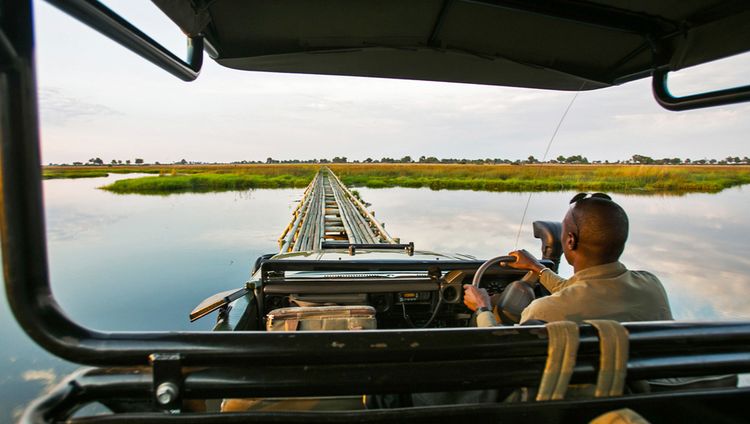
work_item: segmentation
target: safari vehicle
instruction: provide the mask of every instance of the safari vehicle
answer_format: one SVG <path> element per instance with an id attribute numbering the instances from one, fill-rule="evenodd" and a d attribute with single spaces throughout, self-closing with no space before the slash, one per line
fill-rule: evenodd
<path id="1" fill-rule="evenodd" d="M 750 398 L 750 389 L 735 387 L 621 394 L 593 398 L 515 403 L 452 404 L 386 409 L 348 409 L 332 411 L 263 410 L 223 413 L 217 411 L 193 412 L 194 401 L 253 398 L 377 396 L 426 392 L 535 387 L 554 369 L 563 367 L 549 348 L 554 334 L 548 326 L 512 326 L 487 329 L 469 328 L 469 314 L 453 296 L 462 278 L 502 291 L 521 276 L 517 271 L 495 267 L 483 276 L 488 261 L 413 251 L 412 246 L 335 246 L 328 252 L 302 251 L 261 258 L 248 284 L 212 299 L 194 311 L 193 319 L 219 309 L 217 331 L 213 332 L 100 332 L 70 321 L 50 293 L 42 200 L 31 0 L 1 3 L 2 142 L 2 238 L 6 292 L 17 321 L 37 343 L 60 358 L 97 367 L 82 369 L 28 407 L 24 422 L 200 421 L 205 422 L 427 422 L 457 420 L 582 423 L 608 411 L 629 407 L 653 422 L 746 422 L 748 415 L 742 404 Z M 188 36 L 188 60 L 182 61 L 100 3 L 92 0 L 47 0 L 64 11 L 186 82 L 198 78 L 204 51 L 219 64 L 242 70 L 309 73 L 430 80 L 562 90 L 593 90 L 651 76 L 656 102 L 669 109 L 682 110 L 750 100 L 750 86 L 680 97 L 671 96 L 667 87 L 667 73 L 750 50 L 750 4 L 744 1 L 580 1 L 446 0 L 363 2 L 324 0 L 314 2 L 264 1 L 154 1 Z M 628 382 L 662 378 L 730 374 L 750 371 L 750 322 L 700 323 L 654 322 L 625 324 L 629 345 L 626 368 Z M 303 293 L 311 303 L 374 307 L 378 330 L 346 331 L 265 331 L 267 319 L 290 295 Z M 595 327 L 580 325 L 580 341 L 571 383 L 594 383 L 608 371 Z M 551 268 L 559 257 L 554 225 L 536 224 Z M 94 401 L 109 407 L 111 415 L 72 417 L 79 408 Z M 399 310 L 411 301 L 411 321 L 412 329 Z"/>

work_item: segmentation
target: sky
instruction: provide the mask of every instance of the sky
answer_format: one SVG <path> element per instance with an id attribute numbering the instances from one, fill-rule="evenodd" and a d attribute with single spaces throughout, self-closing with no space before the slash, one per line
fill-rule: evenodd
<path id="1" fill-rule="evenodd" d="M 43 163 L 70 163 L 100 156 L 105 161 L 143 158 L 147 163 L 180 161 L 226 162 L 246 160 L 330 158 L 345 155 L 349 160 L 386 157 L 491 158 L 524 159 L 531 155 L 542 158 L 557 124 L 576 93 L 450 83 L 238 71 L 222 67 L 206 56 L 200 76 L 192 83 L 183 82 L 42 1 L 34 1 Z M 673 157 L 700 159 L 750 156 L 746 141 L 750 128 L 750 103 L 676 113 L 663 110 L 653 99 L 648 78 L 616 87 L 579 93 L 553 142 L 547 158 L 580 154 L 592 160 L 626 160 L 636 153 L 656 158 Z M 670 74 L 670 89 L 678 95 L 748 83 L 749 54 Z M 185 56 L 185 35 L 149 1 L 112 0 L 103 2 L 181 57 Z"/>

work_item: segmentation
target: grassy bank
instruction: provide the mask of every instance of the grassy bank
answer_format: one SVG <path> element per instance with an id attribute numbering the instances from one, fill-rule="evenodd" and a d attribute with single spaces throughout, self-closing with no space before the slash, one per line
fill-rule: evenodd
<path id="1" fill-rule="evenodd" d="M 464 189 L 484 191 L 553 191 L 569 190 L 656 194 L 699 192 L 717 192 L 730 187 L 750 183 L 750 166 L 659 166 L 637 165 L 525 165 L 521 166 L 503 165 L 378 165 L 353 165 L 331 167 L 346 185 L 376 188 L 385 187 L 428 187 L 432 189 Z"/>
<path id="2" fill-rule="evenodd" d="M 184 165 L 169 167 L 136 167 L 131 172 L 141 172 L 156 173 L 160 175 L 120 180 L 101 188 L 112 192 L 124 194 L 154 194 L 159 195 L 184 192 L 209 192 L 243 190 L 259 188 L 301 188 L 306 186 L 320 167 L 311 165 L 211 165 L 199 166 Z"/>
<path id="3" fill-rule="evenodd" d="M 55 170 L 43 169 L 43 179 L 67 179 L 88 178 L 107 177 L 109 174 L 105 169 L 75 169 Z"/>
<path id="4" fill-rule="evenodd" d="M 554 191 L 569 190 L 648 194 L 678 194 L 696 192 L 713 193 L 731 187 L 750 183 L 750 166 L 737 165 L 731 166 L 587 165 L 526 165 L 520 166 L 500 165 L 422 164 L 334 164 L 329 166 L 348 186 L 377 188 L 396 187 L 427 187 L 433 189 L 462 189 L 486 191 Z M 121 180 L 102 188 L 116 193 L 163 194 L 179 192 L 195 192 L 241 190 L 255 188 L 282 188 L 303 187 L 311 180 L 319 165 L 274 164 L 270 165 L 205 165 L 116 167 L 96 169 L 77 167 L 61 167 L 45 169 L 45 176 L 54 174 L 62 177 L 75 178 L 90 172 L 93 177 L 95 171 L 118 173 L 134 172 L 160 174 L 156 176 Z"/>
<path id="5" fill-rule="evenodd" d="M 270 176 L 246 174 L 195 174 L 191 175 L 163 175 L 121 180 L 101 188 L 117 193 L 126 194 L 130 193 L 141 194 L 165 194 L 185 192 L 210 192 L 243 190 L 261 188 L 303 188 L 310 182 L 311 178 L 299 177 L 290 175 Z"/>

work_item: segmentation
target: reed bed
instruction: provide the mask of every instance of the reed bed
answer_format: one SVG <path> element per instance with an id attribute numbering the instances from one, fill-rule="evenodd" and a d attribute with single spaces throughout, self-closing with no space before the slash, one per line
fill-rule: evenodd
<path id="1" fill-rule="evenodd" d="M 107 177 L 110 173 L 105 170 L 95 169 L 77 169 L 55 170 L 44 169 L 43 174 L 43 179 L 66 179 L 89 178 Z"/>
<path id="2" fill-rule="evenodd" d="M 218 173 L 168 174 L 121 180 L 100 188 L 113 192 L 123 194 L 154 194 L 161 195 L 184 192 L 204 192 L 235 191 L 262 188 L 266 189 L 281 188 L 303 188 L 309 184 L 315 171 L 311 171 L 309 175 L 300 175 L 280 174 L 266 175 L 246 173 Z"/>
<path id="3" fill-rule="evenodd" d="M 554 165 L 548 164 L 528 165 L 414 164 L 328 164 L 347 186 L 376 188 L 399 187 L 427 187 L 435 190 L 450 189 L 489 191 L 555 191 L 570 190 L 649 194 L 679 194 L 695 192 L 715 193 L 727 188 L 750 183 L 750 165 L 717 166 L 687 165 Z M 158 174 L 153 176 L 121 180 L 101 188 L 118 193 L 165 194 L 180 192 L 195 192 L 241 190 L 256 188 L 281 188 L 304 187 L 312 178 L 321 165 L 311 164 L 255 164 L 251 165 L 181 165 L 161 166 L 101 167 L 91 170 L 80 167 L 63 167 L 45 168 L 45 178 L 50 175 L 60 178 L 67 173 L 71 178 L 82 177 L 87 171 L 94 175 L 94 171 L 118 173 L 136 172 Z"/>
<path id="4" fill-rule="evenodd" d="M 630 193 L 678 194 L 692 192 L 717 192 L 730 187 L 750 183 L 750 166 L 690 166 L 614 165 L 483 165 L 385 164 L 363 165 L 330 166 L 341 178 L 344 183 L 351 186 L 382 187 L 428 187 L 436 190 L 445 189 L 463 189 L 487 191 L 555 191 L 570 190 Z"/>

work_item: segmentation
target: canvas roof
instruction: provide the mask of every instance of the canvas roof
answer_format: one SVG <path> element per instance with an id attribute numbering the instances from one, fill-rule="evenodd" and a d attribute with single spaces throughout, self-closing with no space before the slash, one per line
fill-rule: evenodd
<path id="1" fill-rule="evenodd" d="M 244 70 L 344 75 L 446 81 L 565 90 L 596 89 L 648 76 L 655 67 L 676 70 L 750 50 L 750 2 L 745 0 L 604 0 L 582 1 L 560 0 L 379 0 L 153 0 L 188 35 L 204 35 L 213 58 L 223 66 Z"/>

